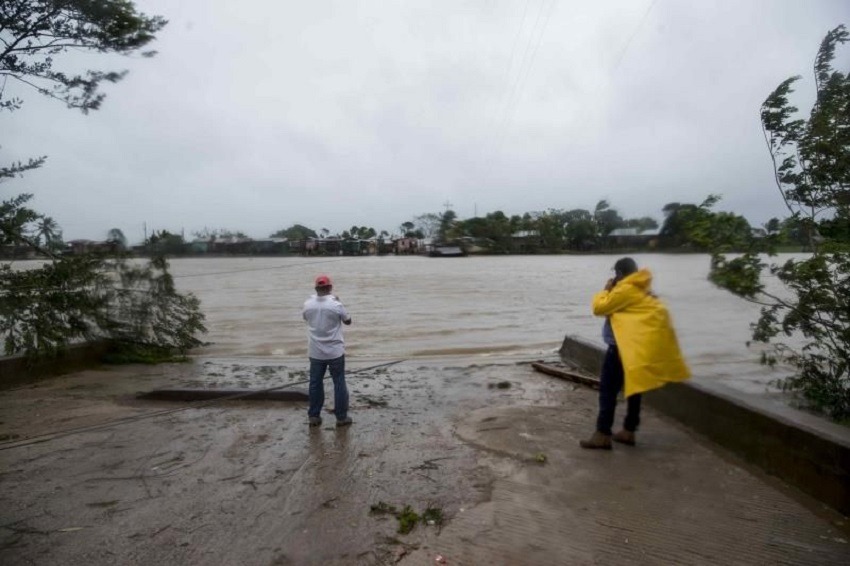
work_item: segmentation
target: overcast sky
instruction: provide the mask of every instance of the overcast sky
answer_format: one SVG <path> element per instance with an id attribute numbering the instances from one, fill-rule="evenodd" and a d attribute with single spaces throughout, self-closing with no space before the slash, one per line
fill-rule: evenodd
<path id="1" fill-rule="evenodd" d="M 21 111 L 0 114 L 0 158 L 5 162 L 48 154 L 46 167 L 0 186 L 3 195 L 34 192 L 34 207 L 58 220 L 67 238 L 103 239 L 110 228 L 121 228 L 132 243 L 142 240 L 143 228 L 193 232 L 205 227 L 239 230 L 258 238 L 296 223 L 337 232 L 358 224 L 392 232 L 418 214 L 443 211 L 448 202 L 461 219 L 500 210 L 509 215 L 548 209 L 592 208 L 603 197 L 625 217 L 650 215 L 661 221 L 663 205 L 671 201 L 700 203 L 710 192 L 723 195 L 719 209 L 736 211 L 757 224 L 785 213 L 775 185 L 759 122 L 759 104 L 786 77 L 803 74 L 794 103 L 808 109 L 812 96 L 811 64 L 824 34 L 840 23 L 850 24 L 850 3 L 845 0 L 693 0 L 564 1 L 550 0 L 407 1 L 135 0 L 142 12 L 162 15 L 170 21 L 153 46 L 159 53 L 153 59 L 71 54 L 75 64 L 90 68 L 131 70 L 124 82 L 106 87 L 107 98 L 101 110 L 86 116 L 9 83 L 6 94 L 26 97 Z M 839 69 L 850 69 L 850 47 L 839 52 Z"/>

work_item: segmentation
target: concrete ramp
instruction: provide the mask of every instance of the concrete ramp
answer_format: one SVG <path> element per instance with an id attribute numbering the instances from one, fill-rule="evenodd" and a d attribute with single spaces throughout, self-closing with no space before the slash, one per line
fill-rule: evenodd
<path id="1" fill-rule="evenodd" d="M 159 400 L 188 402 L 197 401 L 224 400 L 228 399 L 250 401 L 275 401 L 304 402 L 308 401 L 308 395 L 305 391 L 291 390 L 268 391 L 264 390 L 257 391 L 242 389 L 158 389 L 140 395 L 136 398 L 147 400 Z"/>

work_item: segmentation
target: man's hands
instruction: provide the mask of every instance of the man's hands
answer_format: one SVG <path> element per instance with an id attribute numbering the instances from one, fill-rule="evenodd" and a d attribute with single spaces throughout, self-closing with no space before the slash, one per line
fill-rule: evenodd
<path id="1" fill-rule="evenodd" d="M 607 281 L 605 285 L 604 290 L 609 291 L 614 287 L 616 283 L 616 279 L 612 278 Z"/>

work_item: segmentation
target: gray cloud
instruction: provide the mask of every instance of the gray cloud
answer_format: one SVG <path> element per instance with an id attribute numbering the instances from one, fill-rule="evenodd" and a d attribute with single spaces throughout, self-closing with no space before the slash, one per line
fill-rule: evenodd
<path id="1" fill-rule="evenodd" d="M 811 100 L 809 70 L 821 37 L 838 23 L 850 23 L 850 9 L 844 1 L 652 2 L 557 2 L 552 0 L 453 2 L 279 2 L 204 0 L 143 0 L 136 3 L 144 12 L 163 15 L 171 21 L 156 43 L 158 57 L 125 59 L 73 54 L 75 64 L 129 68 L 128 78 L 109 89 L 104 108 L 86 117 L 29 93 L 21 111 L 3 115 L 2 157 L 4 162 L 47 153 L 48 166 L 18 181 L 4 184 L 3 191 L 36 193 L 36 207 L 58 219 L 68 237 L 102 237 L 110 227 L 121 227 L 133 241 L 141 239 L 142 227 L 194 231 L 206 226 L 239 229 L 258 237 L 296 222 L 337 232 L 357 223 L 391 231 L 416 214 L 439 210 L 448 199 L 462 218 L 501 209 L 508 214 L 551 208 L 589 208 L 605 197 L 625 216 L 660 215 L 665 202 L 699 202 L 710 193 L 723 193 L 721 207 L 742 213 L 755 223 L 783 214 L 758 121 L 758 105 L 783 78 L 802 73 L 798 106 L 806 109 Z M 840 53 L 842 69 L 850 59 L 846 49 Z"/>

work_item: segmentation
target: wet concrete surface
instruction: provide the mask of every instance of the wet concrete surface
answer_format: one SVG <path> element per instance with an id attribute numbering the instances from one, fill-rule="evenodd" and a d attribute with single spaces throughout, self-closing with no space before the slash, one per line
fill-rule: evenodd
<path id="1" fill-rule="evenodd" d="M 576 443 L 594 427 L 596 392 L 533 371 L 530 365 L 501 359 L 484 366 L 461 360 L 414 360 L 350 375 L 352 427 L 337 429 L 329 413 L 322 427 L 307 428 L 305 403 L 234 401 L 202 407 L 136 400 L 136 393 L 162 387 L 261 388 L 305 379 L 304 360 L 252 359 L 200 359 L 188 364 L 86 371 L 0 393 L 0 559 L 6 564 L 436 564 L 438 556 L 447 564 L 841 564 L 850 562 L 850 528 L 847 521 L 789 488 L 757 472 L 669 420 L 646 410 L 637 448 L 616 446 L 612 452 L 582 451 Z M 392 515 L 369 512 L 378 504 L 421 511 L 429 507 L 443 509 L 444 525 L 419 524 L 410 534 L 398 534 L 399 523 Z M 37 435 L 174 409 L 180 410 L 26 446 L 13 446 Z M 349 360 L 349 371 L 380 362 Z"/>

